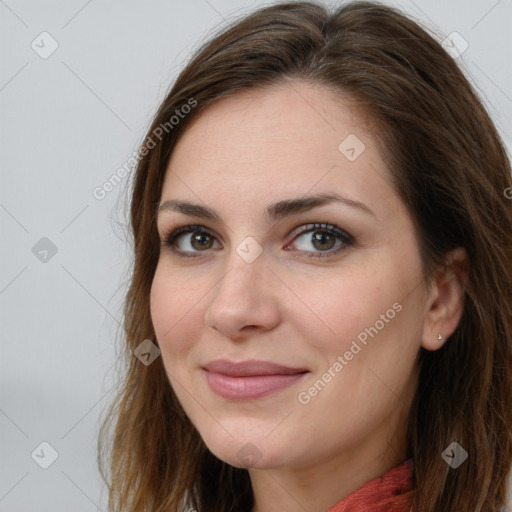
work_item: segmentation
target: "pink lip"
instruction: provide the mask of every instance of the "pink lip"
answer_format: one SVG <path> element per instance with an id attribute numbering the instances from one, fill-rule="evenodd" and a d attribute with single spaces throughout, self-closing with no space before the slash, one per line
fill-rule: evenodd
<path id="1" fill-rule="evenodd" d="M 206 370 L 206 378 L 211 390 L 223 398 L 232 399 L 246 399 L 262 397 L 291 385 L 301 379 L 309 371 L 304 368 L 292 368 L 269 362 L 252 360 L 236 363 L 225 360 L 215 360 L 202 367 Z"/>

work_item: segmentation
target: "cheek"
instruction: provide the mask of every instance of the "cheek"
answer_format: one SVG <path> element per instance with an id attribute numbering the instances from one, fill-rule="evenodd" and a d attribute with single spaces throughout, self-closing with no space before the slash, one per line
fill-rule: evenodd
<path id="1" fill-rule="evenodd" d="M 369 372 L 361 370 L 375 365 L 391 378 L 398 364 L 409 365 L 414 357 L 414 344 L 420 324 L 415 294 L 410 294 L 413 279 L 396 264 L 396 260 L 375 259 L 375 265 L 365 265 L 314 281 L 315 286 L 306 288 L 307 283 L 302 283 L 297 292 L 308 299 L 304 301 L 310 308 L 302 306 L 300 315 L 298 309 L 294 314 L 307 343 L 319 357 L 315 366 L 316 373 L 326 372 L 342 355 L 344 379 L 336 379 L 339 383 L 346 378 L 354 379 L 362 386 L 360 379 Z M 397 362 L 398 354 L 403 357 Z"/>
<path id="2" fill-rule="evenodd" d="M 161 354 L 162 362 L 171 386 L 178 400 L 191 420 L 195 424 L 195 403 L 187 389 L 192 389 L 190 357 L 194 346 L 194 340 L 200 339 L 201 323 L 197 321 L 198 309 L 201 296 L 197 287 L 190 286 L 178 278 L 176 272 L 171 273 L 160 264 L 155 273 L 150 294 L 150 308 L 153 325 Z"/>
<path id="3" fill-rule="evenodd" d="M 301 285 L 297 295 L 305 297 L 304 303 L 297 308 L 294 314 L 296 319 L 301 319 L 302 331 L 309 333 L 307 340 L 311 345 L 316 345 L 318 349 L 341 350 L 366 327 L 379 319 L 379 314 L 384 313 L 397 300 L 398 294 L 392 284 L 385 282 L 386 277 L 377 275 L 368 268 L 362 271 L 330 273 L 320 279 L 316 279 L 312 287 L 311 280 Z"/>
<path id="4" fill-rule="evenodd" d="M 193 288 L 187 285 L 176 278 L 176 272 L 172 276 L 159 265 L 156 270 L 150 293 L 150 309 L 153 325 L 165 363 L 167 359 L 166 355 L 171 352 L 175 354 L 186 350 L 188 337 L 183 336 L 183 332 L 189 332 L 192 325 L 198 327 L 197 322 L 190 322 L 194 312 L 193 305 L 199 303 L 200 297 L 198 293 L 194 293 Z"/>
<path id="5" fill-rule="evenodd" d="M 321 320 L 310 314 L 304 316 L 302 330 L 308 334 L 307 341 L 318 357 L 314 374 L 302 388 L 299 403 L 305 405 L 304 420 L 315 422 L 322 416 L 326 429 L 331 429 L 334 439 L 343 427 L 347 439 L 360 434 L 365 429 L 370 429 L 396 407 L 396 395 L 389 390 L 400 390 L 409 386 L 411 370 L 417 350 L 414 340 L 418 329 L 418 311 L 415 294 L 409 295 L 411 278 L 395 266 L 382 262 L 373 269 L 367 268 L 362 272 L 344 273 L 342 278 L 326 280 L 320 292 L 311 296 L 311 308 Z M 339 411 L 344 419 L 341 423 L 337 415 L 326 417 L 325 410 Z"/>

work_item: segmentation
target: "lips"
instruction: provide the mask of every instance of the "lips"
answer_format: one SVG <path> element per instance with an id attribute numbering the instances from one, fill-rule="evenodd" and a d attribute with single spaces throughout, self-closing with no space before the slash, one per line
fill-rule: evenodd
<path id="1" fill-rule="evenodd" d="M 207 370 L 214 373 L 218 373 L 234 377 L 264 375 L 291 375 L 301 373 L 308 371 L 306 368 L 294 368 L 288 367 L 271 362 L 252 360 L 241 362 L 233 362 L 226 360 L 214 360 L 203 367 Z"/>
<path id="2" fill-rule="evenodd" d="M 267 361 L 250 360 L 241 362 L 233 362 L 226 360 L 214 360 L 202 367 L 205 371 L 207 381 L 212 391 L 222 397 L 228 399 L 241 400 L 253 398 L 259 398 L 278 391 L 295 383 L 304 377 L 309 371 L 305 368 L 294 368 Z"/>

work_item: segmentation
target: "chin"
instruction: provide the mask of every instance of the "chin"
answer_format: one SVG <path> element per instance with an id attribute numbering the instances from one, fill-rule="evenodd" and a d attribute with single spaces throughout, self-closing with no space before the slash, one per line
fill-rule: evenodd
<path id="1" fill-rule="evenodd" d="M 242 468 L 269 469 L 281 465 L 285 462 L 285 454 L 282 452 L 286 450 L 282 443 L 277 446 L 266 439 L 247 436 L 230 436 L 224 432 L 222 439 L 214 438 L 210 436 L 201 436 L 209 450 L 219 459 L 232 466 Z"/>

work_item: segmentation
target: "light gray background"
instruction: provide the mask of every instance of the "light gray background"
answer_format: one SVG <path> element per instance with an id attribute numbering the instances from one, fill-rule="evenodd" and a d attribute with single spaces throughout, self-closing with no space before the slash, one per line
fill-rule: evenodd
<path id="1" fill-rule="evenodd" d="M 114 339 L 119 326 L 130 252 L 123 229 L 122 184 L 101 200 L 93 198 L 92 189 L 101 185 L 136 151 L 156 109 L 183 64 L 205 36 L 235 17 L 265 3 L 260 1 L 212 0 L 169 1 L 41 0 L 0 0 L 0 116 L 1 164 L 0 217 L 2 240 L 0 275 L 1 346 L 0 375 L 0 512 L 57 512 L 106 510 L 106 496 L 96 465 L 96 443 L 100 414 L 112 397 L 115 357 Z M 470 45 L 459 59 L 479 89 L 509 148 L 512 134 L 512 106 L 511 35 L 512 0 L 451 1 L 405 0 L 392 2 L 445 35 L 457 30 Z M 45 440 L 58 452 L 58 459 L 47 469 L 40 468 L 30 455 Z M 60 46 L 45 60 L 30 46 L 46 30 Z M 42 237 L 50 238 L 58 252 L 43 263 L 31 250 Z M 39 462 L 51 456 L 38 448 Z"/>

